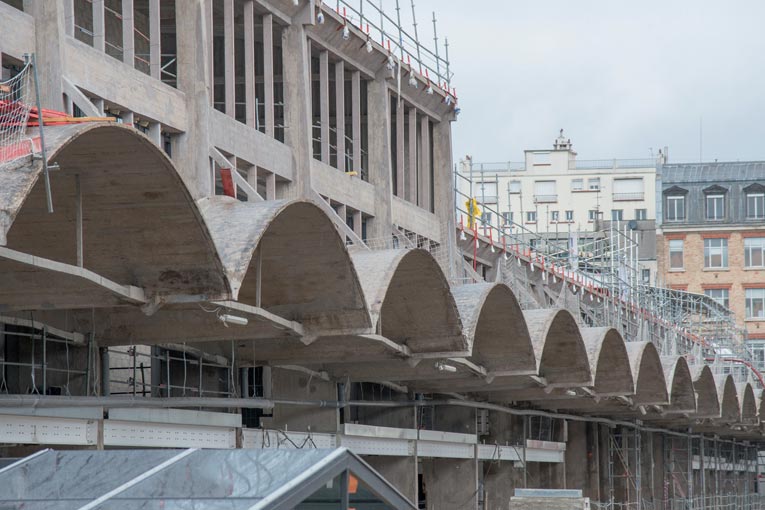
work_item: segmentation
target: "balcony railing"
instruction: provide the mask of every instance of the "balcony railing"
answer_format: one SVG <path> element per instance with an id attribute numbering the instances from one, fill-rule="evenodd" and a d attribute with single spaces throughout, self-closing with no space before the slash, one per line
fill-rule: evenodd
<path id="1" fill-rule="evenodd" d="M 613 201 L 640 201 L 644 200 L 644 196 L 645 196 L 644 192 L 634 192 L 630 193 L 613 193 Z"/>
<path id="2" fill-rule="evenodd" d="M 538 195 L 534 194 L 534 202 L 537 203 L 553 203 L 557 202 L 558 198 L 558 194 Z"/>

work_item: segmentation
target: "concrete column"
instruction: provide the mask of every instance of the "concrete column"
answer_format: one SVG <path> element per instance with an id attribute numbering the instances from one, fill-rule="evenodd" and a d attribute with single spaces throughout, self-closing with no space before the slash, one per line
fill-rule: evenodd
<path id="1" fill-rule="evenodd" d="M 103 52 L 105 51 L 105 9 L 104 0 L 93 0 L 91 5 L 92 9 L 93 29 L 93 47 L 97 50 Z"/>
<path id="2" fill-rule="evenodd" d="M 263 37 L 264 59 L 264 96 L 265 120 L 266 134 L 273 137 L 275 133 L 274 92 L 274 54 L 273 31 L 273 14 L 268 14 L 263 16 Z"/>
<path id="3" fill-rule="evenodd" d="M 430 204 L 431 200 L 430 185 L 431 176 L 430 169 L 430 133 L 429 128 L 430 124 L 430 120 L 427 116 L 423 115 L 420 120 L 420 140 L 421 144 L 420 157 L 420 168 L 419 205 L 424 209 L 430 211 Z"/>
<path id="4" fill-rule="evenodd" d="M 360 238 L 362 238 L 363 231 L 362 227 L 363 221 L 362 211 L 355 211 L 353 214 L 353 229 L 355 234 Z"/>
<path id="5" fill-rule="evenodd" d="M 369 137 L 368 148 L 368 166 L 369 182 L 374 185 L 375 193 L 375 204 L 374 219 L 369 226 L 368 237 L 375 239 L 390 236 L 392 225 L 392 192 L 390 134 L 390 99 L 386 77 L 381 76 L 370 82 L 368 86 L 368 132 L 374 134 Z"/>
<path id="6" fill-rule="evenodd" d="M 256 99 L 255 77 L 256 71 L 255 53 L 254 18 L 254 0 L 245 0 L 244 5 L 244 62 L 245 84 L 245 98 L 246 120 L 247 125 L 254 128 L 256 125 L 257 112 L 255 107 Z"/>
<path id="7" fill-rule="evenodd" d="M 395 192 L 396 196 L 403 198 L 405 186 L 404 166 L 405 162 L 405 142 L 404 138 L 405 132 L 404 120 L 405 114 L 405 106 L 402 98 L 397 98 L 396 121 L 396 190 Z"/>
<path id="8" fill-rule="evenodd" d="M 353 162 L 351 170 L 357 171 L 361 177 L 362 162 L 361 141 L 361 80 L 359 71 L 354 71 L 351 76 L 352 86 L 352 118 Z"/>
<path id="9" fill-rule="evenodd" d="M 330 137 L 329 114 L 329 56 L 327 50 L 322 50 L 320 53 L 319 78 L 319 85 L 320 117 L 321 161 L 330 165 L 330 150 L 329 141 Z"/>
<path id="10" fill-rule="evenodd" d="M 284 61 L 283 70 L 284 76 L 285 124 L 289 127 L 285 131 L 285 141 L 293 150 L 295 180 L 288 190 L 287 198 L 294 198 L 298 196 L 308 196 L 311 190 L 310 173 L 312 158 L 312 122 L 311 95 L 306 92 L 311 90 L 310 58 L 309 44 L 303 24 L 298 21 L 300 15 L 295 15 L 292 22 L 282 33 L 282 42 Z M 312 11 L 306 3 L 302 15 L 310 15 Z"/>
<path id="11" fill-rule="evenodd" d="M 345 77 L 344 62 L 340 61 L 335 64 L 335 91 L 336 131 L 337 143 L 336 141 L 337 163 L 337 168 L 344 172 L 346 171 L 345 158 Z"/>
<path id="12" fill-rule="evenodd" d="M 225 0 L 223 8 L 224 14 L 224 67 L 225 113 L 231 117 L 235 117 L 235 51 L 234 38 L 235 34 L 234 19 L 234 0 Z"/>
<path id="13" fill-rule="evenodd" d="M 415 108 L 410 108 L 408 116 L 409 129 L 408 144 L 408 152 L 409 157 L 407 165 L 408 172 L 407 195 L 407 199 L 414 204 L 418 204 L 418 178 L 417 163 L 418 159 L 417 142 L 417 113 Z"/>
<path id="14" fill-rule="evenodd" d="M 365 456 L 364 460 L 377 471 L 390 483 L 404 495 L 408 499 L 416 505 L 418 497 L 418 462 L 416 456 L 402 457 L 374 456 Z"/>
<path id="15" fill-rule="evenodd" d="M 454 118 L 448 118 L 434 124 L 433 129 L 433 154 L 434 180 L 433 184 L 434 196 L 433 210 L 438 217 L 446 220 L 441 225 L 441 239 L 449 246 L 448 253 L 453 253 L 455 240 L 454 232 L 456 227 L 455 223 L 454 206 L 455 202 L 454 193 L 453 175 L 451 122 Z M 447 263 L 453 268 L 462 262 L 456 258 L 452 260 L 446 259 L 442 263 Z M 444 268 L 446 275 L 457 274 L 451 272 L 450 268 Z"/>
<path id="16" fill-rule="evenodd" d="M 74 0 L 63 0 L 64 12 L 64 23 L 65 31 L 66 35 L 70 36 L 74 36 L 75 25 L 74 10 Z"/>
<path id="17" fill-rule="evenodd" d="M 132 68 L 135 64 L 134 24 L 134 0 L 122 0 L 122 35 L 123 57 L 123 62 Z"/>
<path id="18" fill-rule="evenodd" d="M 477 463 L 475 459 L 447 459 L 435 458 L 423 463 L 423 475 L 427 499 L 427 508 L 442 510 L 474 510 L 478 508 L 478 482 Z"/>
<path id="19" fill-rule="evenodd" d="M 62 78 L 62 70 L 65 65 L 65 54 L 63 47 L 65 30 L 65 18 L 67 14 L 64 9 L 65 3 L 57 1 L 49 2 L 34 0 L 24 0 L 24 11 L 33 16 L 35 25 L 35 56 L 40 87 L 40 95 L 42 107 L 62 111 L 64 108 Z"/>
<path id="20" fill-rule="evenodd" d="M 149 0 L 149 18 L 150 32 L 149 36 L 150 56 L 150 75 L 154 78 L 161 79 L 161 53 L 160 0 Z M 183 25 L 177 23 L 177 15 L 176 18 L 176 25 L 183 28 Z M 177 35 L 180 39 L 180 34 Z"/>
<path id="21" fill-rule="evenodd" d="M 177 31 L 178 63 L 178 87 L 184 94 L 186 110 L 188 114 L 188 130 L 178 136 L 178 150 L 174 152 L 174 158 L 186 183 L 195 199 L 207 196 L 212 192 L 212 174 L 210 170 L 209 145 L 209 125 L 211 74 L 209 67 L 211 61 L 209 52 L 211 34 L 208 30 L 208 4 L 198 1 L 176 2 L 176 24 L 185 29 Z"/>

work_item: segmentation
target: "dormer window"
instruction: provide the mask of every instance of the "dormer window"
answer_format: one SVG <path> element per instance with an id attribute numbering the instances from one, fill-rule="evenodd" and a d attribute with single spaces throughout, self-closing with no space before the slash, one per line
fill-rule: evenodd
<path id="1" fill-rule="evenodd" d="M 665 197 L 665 212 L 664 217 L 667 222 L 678 222 L 686 220 L 686 197 L 688 190 L 674 186 L 664 191 Z"/>
<path id="2" fill-rule="evenodd" d="M 705 219 L 712 221 L 720 221 L 725 219 L 726 215 L 726 197 L 727 189 L 720 186 L 714 185 L 703 190 L 705 195 Z"/>
<path id="3" fill-rule="evenodd" d="M 746 196 L 746 218 L 752 220 L 760 220 L 765 219 L 765 186 L 755 183 L 744 188 L 743 190 Z"/>

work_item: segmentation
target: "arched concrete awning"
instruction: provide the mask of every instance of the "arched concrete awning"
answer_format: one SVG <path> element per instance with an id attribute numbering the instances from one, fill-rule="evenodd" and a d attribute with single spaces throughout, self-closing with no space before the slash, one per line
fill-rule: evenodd
<path id="1" fill-rule="evenodd" d="M 485 368 L 494 375 L 512 375 L 520 373 L 536 373 L 536 364 L 531 339 L 523 313 L 512 290 L 504 284 L 479 283 L 454 287 L 453 294 L 463 323 L 463 333 L 467 340 L 471 353 L 468 359 L 472 362 Z"/>
<path id="2" fill-rule="evenodd" d="M 201 200 L 200 208 L 219 252 L 234 293 L 240 302 L 265 309 L 286 319 L 300 321 L 307 329 L 318 328 L 346 331 L 364 328 L 369 329 L 371 324 L 358 277 L 342 238 L 338 233 L 331 219 L 315 204 L 309 201 L 288 201 L 242 202 L 229 197 L 217 196 Z"/>
<path id="3" fill-rule="evenodd" d="M 351 256 L 359 276 L 373 324 L 379 334 L 409 348 L 412 352 L 436 357 L 446 355 L 463 356 L 467 354 L 467 343 L 462 333 L 462 328 L 454 299 L 447 280 L 436 260 L 426 250 L 415 249 L 411 250 L 390 250 L 354 252 Z"/>
<path id="4" fill-rule="evenodd" d="M 701 418 L 716 418 L 720 416 L 720 400 L 718 396 L 716 380 L 709 366 L 705 365 L 696 365 L 691 368 L 691 372 L 693 377 L 693 384 L 696 395 L 697 406 L 696 417 Z"/>
<path id="5" fill-rule="evenodd" d="M 525 310 L 524 317 L 531 337 L 537 363 L 538 375 L 546 380 L 549 385 L 588 385 L 591 379 L 588 355 L 578 326 L 573 316 L 567 310 L 559 309 Z"/>
<path id="6" fill-rule="evenodd" d="M 696 411 L 696 399 L 691 372 L 685 357 L 678 357 L 674 360 L 669 360 L 664 362 L 664 372 L 668 387 L 669 395 L 669 404 L 666 408 L 666 411 L 674 413 L 692 413 Z"/>
<path id="7" fill-rule="evenodd" d="M 82 211 L 82 252 L 84 269 L 119 286 L 133 286 L 151 294 L 203 294 L 225 298 L 229 293 L 220 262 L 206 226 L 184 183 L 169 158 L 146 137 L 135 129 L 117 124 L 91 123 L 45 128 L 49 160 L 61 168 L 50 172 L 54 213 L 48 214 L 41 164 L 33 161 L 0 172 L 0 241 L 7 249 L 45 259 L 45 263 L 26 264 L 24 274 L 10 281 L 26 288 L 17 289 L 4 285 L 3 292 L 26 291 L 8 301 L 20 305 L 48 307 L 111 306 L 112 302 L 99 303 L 98 294 L 86 296 L 95 277 L 81 289 L 69 281 L 54 292 L 61 274 L 69 272 L 68 280 L 78 276 L 78 210 Z M 18 267 L 0 267 L 0 273 L 18 272 Z M 48 260 L 63 264 L 51 270 Z"/>
<path id="8" fill-rule="evenodd" d="M 590 363 L 590 369 L 593 376 L 592 386 L 595 393 L 600 396 L 630 395 L 633 391 L 634 383 L 630 367 L 630 362 L 624 340 L 617 330 L 612 328 L 582 328 L 581 332 Z"/>
<path id="9" fill-rule="evenodd" d="M 754 391 L 752 386 L 749 382 L 737 384 L 738 401 L 740 402 L 741 410 L 741 422 L 748 425 L 756 425 L 758 421 L 758 414 L 757 403 Z"/>
<path id="10" fill-rule="evenodd" d="M 717 392 L 721 411 L 719 420 L 725 423 L 735 423 L 741 421 L 741 410 L 738 398 L 738 393 L 735 382 L 732 375 L 728 374 L 726 375 L 722 374 L 718 376 L 715 376 Z"/>
<path id="11" fill-rule="evenodd" d="M 669 397 L 661 360 L 655 346 L 650 342 L 628 342 L 626 346 L 629 358 L 635 387 L 633 398 L 633 405 L 658 405 L 667 404 Z"/>

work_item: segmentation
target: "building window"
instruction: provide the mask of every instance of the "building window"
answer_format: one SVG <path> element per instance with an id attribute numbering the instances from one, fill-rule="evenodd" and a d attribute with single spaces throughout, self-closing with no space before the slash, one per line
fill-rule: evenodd
<path id="1" fill-rule="evenodd" d="M 750 268 L 761 268 L 765 267 L 765 237 L 758 238 L 744 238 L 745 262 L 745 267 Z"/>
<path id="2" fill-rule="evenodd" d="M 708 238 L 704 240 L 704 268 L 728 268 L 728 240 L 725 238 Z"/>
<path id="3" fill-rule="evenodd" d="M 635 209 L 635 219 L 638 220 L 647 220 L 647 209 Z"/>
<path id="4" fill-rule="evenodd" d="M 665 218 L 669 221 L 683 221 L 685 218 L 685 196 L 681 195 L 672 195 L 666 197 L 666 211 Z"/>
<path id="5" fill-rule="evenodd" d="M 765 318 L 765 288 L 749 288 L 745 290 L 746 306 L 746 319 L 761 319 Z"/>
<path id="6" fill-rule="evenodd" d="M 597 220 L 598 218 L 598 211 L 596 210 L 589 210 L 588 213 L 588 221 L 592 222 Z"/>
<path id="7" fill-rule="evenodd" d="M 704 294 L 712 299 L 725 308 L 729 308 L 729 289 L 705 289 Z"/>
<path id="8" fill-rule="evenodd" d="M 589 178 L 588 181 L 588 189 L 591 190 L 596 191 L 600 190 L 600 178 Z"/>
<path id="9" fill-rule="evenodd" d="M 641 270 L 641 275 L 642 283 L 646 285 L 650 285 L 650 270 L 649 268 L 645 268 Z"/>
<path id="10" fill-rule="evenodd" d="M 684 240 L 680 239 L 673 239 L 669 241 L 669 263 L 670 269 L 680 269 L 680 270 L 684 268 Z"/>
<path id="11" fill-rule="evenodd" d="M 530 223 L 535 223 L 537 219 L 536 216 L 536 212 L 534 211 L 530 211 L 526 213 L 526 221 Z"/>
<path id="12" fill-rule="evenodd" d="M 520 193 L 521 191 L 521 181 L 519 180 L 510 180 L 508 184 L 508 192 L 511 193 Z"/>
<path id="13" fill-rule="evenodd" d="M 725 204 L 725 195 L 720 194 L 706 195 L 706 220 L 722 220 L 725 216 L 724 208 Z"/>
<path id="14" fill-rule="evenodd" d="M 611 212 L 611 220 L 614 221 L 622 221 L 623 219 L 623 210 L 619 209 L 613 209 Z"/>
<path id="15" fill-rule="evenodd" d="M 574 217 L 574 211 L 572 210 L 568 210 L 566 211 L 565 212 L 565 217 L 566 221 L 570 222 L 573 221 Z"/>
<path id="16" fill-rule="evenodd" d="M 582 179 L 573 179 L 571 182 L 571 190 L 574 191 L 582 191 L 584 188 L 584 180 Z"/>
<path id="17" fill-rule="evenodd" d="M 552 222 L 556 222 L 559 221 L 559 211 L 551 211 L 550 216 L 551 214 L 551 218 L 550 218 Z"/>
<path id="18" fill-rule="evenodd" d="M 748 193 L 746 196 L 746 209 L 747 219 L 765 219 L 765 193 Z"/>

